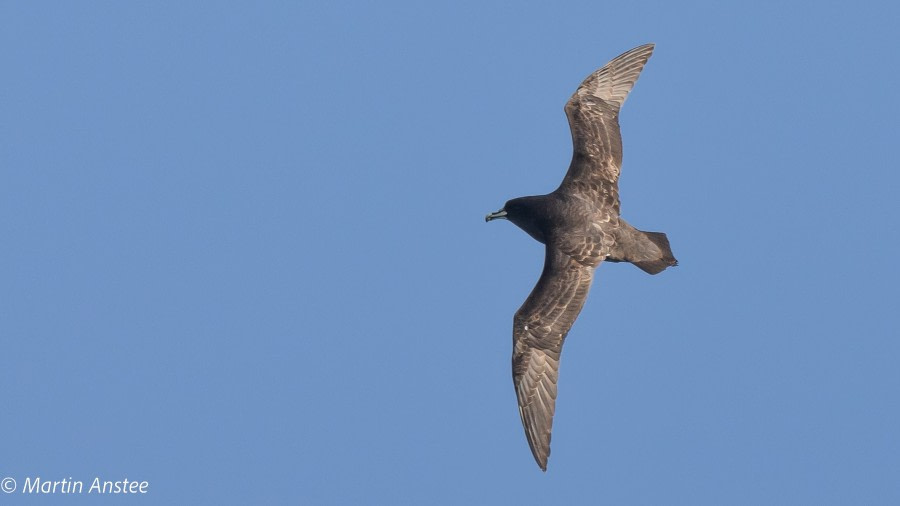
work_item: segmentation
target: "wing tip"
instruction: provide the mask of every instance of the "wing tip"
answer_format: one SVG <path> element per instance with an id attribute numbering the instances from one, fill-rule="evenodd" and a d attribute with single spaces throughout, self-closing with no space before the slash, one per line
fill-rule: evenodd
<path id="1" fill-rule="evenodd" d="M 650 42 L 633 48 L 623 53 L 609 61 L 603 68 L 610 68 L 620 64 L 631 65 L 636 62 L 640 62 L 637 71 L 638 76 L 642 68 L 652 55 L 655 48 L 655 43 Z"/>
<path id="2" fill-rule="evenodd" d="M 550 451 L 549 443 L 546 447 L 546 451 L 540 451 L 544 448 L 538 449 L 532 442 L 530 437 L 529 440 L 529 445 L 536 463 L 543 472 L 547 471 L 548 462 Z"/>
<path id="3" fill-rule="evenodd" d="M 547 471 L 547 466 L 548 456 L 544 456 L 540 458 L 536 455 L 535 454 L 535 458 L 538 465 L 542 472 L 546 473 Z"/>
<path id="4" fill-rule="evenodd" d="M 652 53 L 655 48 L 655 43 L 649 42 L 634 47 L 624 52 L 610 61 L 614 61 L 625 55 L 634 54 Z"/>
<path id="5" fill-rule="evenodd" d="M 612 59 L 602 67 L 591 74 L 583 81 L 567 104 L 567 107 L 577 101 L 579 96 L 585 95 L 599 97 L 616 112 L 621 108 L 638 79 L 644 67 L 651 56 L 655 47 L 655 43 L 647 43 L 628 50 Z"/>

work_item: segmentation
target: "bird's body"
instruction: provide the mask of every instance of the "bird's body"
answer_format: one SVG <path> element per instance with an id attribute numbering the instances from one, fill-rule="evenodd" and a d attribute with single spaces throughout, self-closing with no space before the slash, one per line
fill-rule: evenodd
<path id="1" fill-rule="evenodd" d="M 509 200 L 501 210 L 486 217 L 487 221 L 499 218 L 508 219 L 546 246 L 544 269 L 534 289 L 515 315 L 513 325 L 513 377 L 522 421 L 530 447 L 539 466 L 545 471 L 550 451 L 550 440 L 561 349 L 565 338 L 583 306 L 592 283 L 594 271 L 602 261 L 630 262 L 653 275 L 676 263 L 664 233 L 638 231 L 619 216 L 618 178 L 622 160 L 622 146 L 618 122 L 619 110 L 653 50 L 651 43 L 624 53 L 585 79 L 565 107 L 572 133 L 574 152 L 570 168 L 558 189 L 546 195 L 523 197 Z"/>

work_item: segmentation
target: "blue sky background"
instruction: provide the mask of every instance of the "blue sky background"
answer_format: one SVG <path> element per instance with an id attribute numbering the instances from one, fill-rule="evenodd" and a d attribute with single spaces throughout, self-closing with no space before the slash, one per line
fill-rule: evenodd
<path id="1" fill-rule="evenodd" d="M 893 2 L 453 2 L 3 2 L 0 18 L 0 476 L 149 481 L 150 494 L 127 499 L 142 504 L 900 504 L 900 341 L 898 337 L 898 158 L 900 8 Z M 552 191 L 567 169 L 572 147 L 562 106 L 583 78 L 621 52 L 650 41 L 658 46 L 621 115 L 626 158 L 620 183 L 623 216 L 640 229 L 666 231 L 681 266 L 652 277 L 627 264 L 603 265 L 564 350 L 549 472 L 539 472 L 521 428 L 510 376 L 511 317 L 536 282 L 543 259 L 541 246 L 509 223 L 482 221 L 511 197 Z M 0 495 L 0 503 L 95 504 L 94 497 L 29 497 Z"/>

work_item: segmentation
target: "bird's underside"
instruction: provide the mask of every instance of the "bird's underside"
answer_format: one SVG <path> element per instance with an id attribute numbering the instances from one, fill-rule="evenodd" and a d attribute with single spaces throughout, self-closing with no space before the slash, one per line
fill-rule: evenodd
<path id="1" fill-rule="evenodd" d="M 618 179 L 622 158 L 622 147 L 617 114 L 654 48 L 650 43 L 625 52 L 586 78 L 567 103 L 565 108 L 573 138 L 573 157 L 568 171 L 559 188 L 550 194 L 509 200 L 502 210 L 488 215 L 487 220 L 505 217 L 546 245 L 543 271 L 535 287 L 514 316 L 512 369 L 519 410 L 529 445 L 539 466 L 546 471 L 556 397 L 560 356 L 564 340 L 584 304 L 593 279 L 594 270 L 604 260 L 632 263 L 649 273 L 655 274 L 676 263 L 664 233 L 638 231 L 619 216 Z"/>

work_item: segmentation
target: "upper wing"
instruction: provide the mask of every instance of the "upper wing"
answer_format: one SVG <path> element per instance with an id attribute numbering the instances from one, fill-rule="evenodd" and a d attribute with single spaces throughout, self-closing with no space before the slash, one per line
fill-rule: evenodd
<path id="1" fill-rule="evenodd" d="M 637 80 L 642 69 L 652 53 L 654 44 L 646 44 L 633 49 L 617 57 L 585 79 L 567 103 L 565 107 L 572 135 L 574 151 L 572 162 L 562 184 L 573 191 L 594 197 L 599 197 L 605 186 L 615 186 L 619 175 L 622 159 L 622 146 L 618 118 L 620 108 Z M 616 194 L 614 203 L 618 206 L 618 198 Z"/>
<path id="2" fill-rule="evenodd" d="M 550 448 L 551 433 L 557 389 L 558 368 L 563 341 L 582 308 L 587 296 L 592 280 L 594 267 L 579 262 L 553 245 L 548 243 L 543 272 L 536 286 L 514 317 L 513 335 L 514 347 L 512 361 L 513 377 L 521 418 L 532 453 L 541 469 L 546 471 Z"/>

